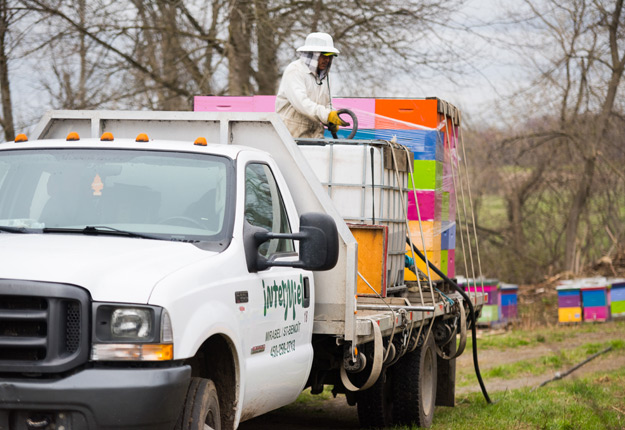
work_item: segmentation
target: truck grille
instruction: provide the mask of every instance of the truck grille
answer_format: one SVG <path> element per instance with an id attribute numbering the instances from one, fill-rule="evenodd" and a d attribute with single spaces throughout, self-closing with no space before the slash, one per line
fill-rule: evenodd
<path id="1" fill-rule="evenodd" d="M 0 372 L 17 372 L 40 373 L 61 372 L 86 362 L 88 355 L 88 328 L 89 294 L 80 288 L 71 285 L 8 280 L 0 280 Z"/>

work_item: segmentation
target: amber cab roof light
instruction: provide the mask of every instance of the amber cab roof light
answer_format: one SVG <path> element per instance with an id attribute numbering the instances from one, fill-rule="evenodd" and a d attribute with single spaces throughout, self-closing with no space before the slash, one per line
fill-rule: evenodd
<path id="1" fill-rule="evenodd" d="M 76 141 L 80 140 L 80 138 L 77 132 L 71 132 L 67 135 L 66 140 L 67 141 Z"/>
<path id="2" fill-rule="evenodd" d="M 207 141 L 205 137 L 199 137 L 194 141 L 194 145 L 203 146 L 207 146 Z"/>
<path id="3" fill-rule="evenodd" d="M 101 136 L 100 140 L 103 141 L 113 141 L 114 139 L 114 137 L 112 133 L 110 132 L 104 132 Z"/>
<path id="4" fill-rule="evenodd" d="M 23 142 L 28 141 L 28 139 L 26 135 L 22 133 L 23 134 L 19 134 L 16 136 L 14 141 L 17 142 Z"/>
<path id="5" fill-rule="evenodd" d="M 148 142 L 149 140 L 148 135 L 144 133 L 140 133 L 136 138 L 136 142 Z"/>

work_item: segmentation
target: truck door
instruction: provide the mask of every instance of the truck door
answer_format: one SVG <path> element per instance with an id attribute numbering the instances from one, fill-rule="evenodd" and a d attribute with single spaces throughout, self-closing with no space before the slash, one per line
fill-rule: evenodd
<path id="1" fill-rule="evenodd" d="M 274 267 L 251 275 L 255 278 L 249 296 L 249 312 L 245 312 L 249 319 L 245 325 L 249 328 L 244 335 L 244 353 L 248 356 L 246 368 L 245 402 L 256 416 L 263 409 L 270 410 L 292 402 L 303 389 L 311 367 L 313 352 L 311 343 L 313 323 L 313 280 L 311 272 L 288 267 Z M 298 218 L 286 187 L 281 177 L 277 177 L 268 163 L 250 162 L 245 165 L 245 219 L 252 225 L 262 227 L 272 232 L 289 233 L 297 227 Z M 296 245 L 292 240 L 274 239 L 261 245 L 259 252 L 268 259 L 285 259 L 297 260 Z"/>

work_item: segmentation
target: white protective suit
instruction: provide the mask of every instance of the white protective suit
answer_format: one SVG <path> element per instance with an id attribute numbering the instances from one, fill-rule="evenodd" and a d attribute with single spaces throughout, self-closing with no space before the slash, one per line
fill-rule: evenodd
<path id="1" fill-rule="evenodd" d="M 276 99 L 276 111 L 281 117 L 294 138 L 322 138 L 324 131 L 323 124 L 327 124 L 328 116 L 331 111 L 331 97 L 327 78 L 320 81 L 301 58 L 287 65 L 281 81 Z"/>

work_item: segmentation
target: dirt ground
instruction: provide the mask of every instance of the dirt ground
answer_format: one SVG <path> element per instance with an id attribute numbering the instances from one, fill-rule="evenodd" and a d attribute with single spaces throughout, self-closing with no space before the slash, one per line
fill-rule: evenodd
<path id="1" fill-rule="evenodd" d="M 334 429 L 338 430 L 359 428 L 356 407 L 352 407 L 347 404 L 344 396 L 340 395 L 335 398 L 323 401 L 313 401 L 291 405 L 241 424 L 239 428 L 243 430 L 289 430 L 304 429 L 309 430 Z M 520 347 L 506 351 L 495 349 L 478 350 L 479 365 L 482 372 L 494 366 L 544 356 L 567 349 L 572 349 L 588 343 L 606 342 L 615 339 L 625 339 L 625 333 L 613 332 L 611 333 L 576 333 L 563 341 L 551 344 L 544 343 L 537 346 Z M 545 381 L 554 377 L 554 372 L 550 372 L 535 376 L 525 376 L 514 379 L 485 379 L 485 384 L 491 398 L 496 398 L 498 392 L 529 386 L 536 386 Z M 617 352 L 610 352 L 594 359 L 565 378 L 570 379 L 601 370 L 612 370 L 625 367 L 625 354 Z M 466 351 L 457 361 L 457 374 L 473 374 L 473 365 L 471 351 Z M 458 387 L 456 397 L 458 402 L 468 393 L 480 391 L 477 380 L 473 377 L 474 384 Z M 489 333 L 483 332 L 480 336 L 498 335 L 498 332 Z M 578 363 L 572 363 L 571 367 Z"/>

